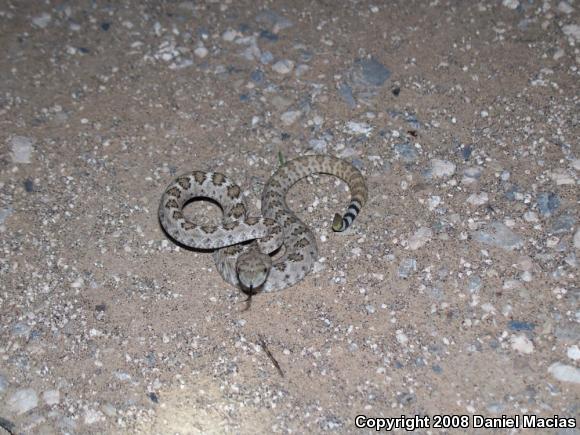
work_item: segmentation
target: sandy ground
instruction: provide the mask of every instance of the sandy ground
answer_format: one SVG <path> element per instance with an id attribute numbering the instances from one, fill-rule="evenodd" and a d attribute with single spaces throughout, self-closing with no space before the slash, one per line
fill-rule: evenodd
<path id="1" fill-rule="evenodd" d="M 253 433 L 356 432 L 355 417 L 431 416 L 430 424 L 419 433 L 449 432 L 435 428 L 435 415 L 468 415 L 466 432 L 492 433 L 473 427 L 475 414 L 487 417 L 538 415 L 568 426 L 580 413 L 580 317 L 578 275 L 580 236 L 578 227 L 580 3 L 549 0 L 371 2 L 361 1 L 181 1 L 71 2 L 6 0 L 0 5 L 0 426 L 9 433 Z M 316 233 L 322 257 L 306 280 L 283 292 L 258 295 L 245 313 L 244 296 L 221 280 L 209 254 L 177 247 L 161 230 L 156 215 L 161 192 L 176 174 L 194 169 L 220 170 L 240 182 L 252 210 L 257 214 L 261 189 L 280 161 L 311 153 L 338 155 L 358 166 L 367 178 L 370 200 L 350 231 L 332 234 L 330 219 L 348 203 L 346 185 L 327 175 L 302 180 L 288 195 L 289 204 Z M 198 203 L 188 211 L 219 219 L 214 206 Z M 539 433 L 578 434 L 573 428 L 537 429 Z M 279 373 L 260 341 L 280 365 Z"/>

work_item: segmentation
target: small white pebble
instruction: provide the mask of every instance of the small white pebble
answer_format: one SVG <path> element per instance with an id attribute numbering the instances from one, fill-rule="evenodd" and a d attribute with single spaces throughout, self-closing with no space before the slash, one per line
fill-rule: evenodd
<path id="1" fill-rule="evenodd" d="M 300 77 L 306 73 L 310 68 L 308 65 L 301 64 L 296 67 L 295 74 L 298 77 Z"/>
<path id="2" fill-rule="evenodd" d="M 505 218 L 504 221 L 504 223 L 507 227 L 512 228 L 516 225 L 516 224 L 515 220 L 511 218 Z"/>
<path id="3" fill-rule="evenodd" d="M 227 29 L 222 35 L 222 39 L 225 41 L 230 42 L 232 41 L 239 35 L 237 31 L 231 29 Z"/>
<path id="4" fill-rule="evenodd" d="M 195 48 L 194 53 L 195 55 L 201 58 L 205 58 L 208 54 L 209 53 L 207 48 L 203 46 L 202 46 Z"/>
<path id="5" fill-rule="evenodd" d="M 432 175 L 437 178 L 444 177 L 448 177 L 454 174 L 456 169 L 456 165 L 452 162 L 445 160 L 437 159 L 433 159 L 431 162 Z"/>
<path id="6" fill-rule="evenodd" d="M 293 124 L 299 119 L 302 114 L 301 111 L 297 110 L 291 110 L 293 111 L 288 111 L 284 113 L 280 116 L 280 119 L 285 126 L 289 126 Z"/>
<path id="7" fill-rule="evenodd" d="M 559 238 L 555 236 L 550 236 L 546 241 L 546 246 L 549 248 L 553 248 L 557 246 L 559 242 Z"/>
<path id="8" fill-rule="evenodd" d="M 31 156 L 33 151 L 33 147 L 35 140 L 31 138 L 22 136 L 14 136 L 10 141 L 12 153 L 12 161 L 15 163 L 31 163 Z"/>
<path id="9" fill-rule="evenodd" d="M 85 424 L 90 425 L 91 425 L 100 421 L 104 419 L 104 415 L 98 410 L 91 409 L 87 409 L 84 414 L 84 420 Z"/>
<path id="10" fill-rule="evenodd" d="M 72 284 L 71 282 L 71 287 L 74 288 L 81 288 L 83 285 L 83 279 L 80 277 L 79 276 Z"/>
<path id="11" fill-rule="evenodd" d="M 40 28 L 46 28 L 51 21 L 52 19 L 51 15 L 45 12 L 35 17 L 32 20 L 33 25 Z"/>
<path id="12" fill-rule="evenodd" d="M 399 343 L 403 345 L 406 345 L 408 342 L 408 337 L 400 330 L 399 329 L 396 333 L 396 338 Z"/>
<path id="13" fill-rule="evenodd" d="M 575 234 L 574 237 L 573 242 L 575 250 L 576 249 L 580 249 L 580 229 L 578 229 Z"/>
<path id="14" fill-rule="evenodd" d="M 563 185 L 576 185 L 576 179 L 564 169 L 560 168 L 550 172 L 550 176 L 557 186 Z"/>
<path id="15" fill-rule="evenodd" d="M 565 54 L 565 52 L 562 48 L 558 48 L 554 54 L 553 57 L 554 60 L 558 60 L 562 58 Z"/>
<path id="16" fill-rule="evenodd" d="M 488 194 L 485 192 L 480 192 L 482 193 L 475 194 L 475 193 L 470 195 L 467 199 L 468 203 L 473 205 L 478 206 L 482 205 L 488 202 L 489 200 Z"/>
<path id="17" fill-rule="evenodd" d="M 421 227 L 408 239 L 408 246 L 410 250 L 416 250 L 422 247 L 432 239 L 433 233 L 431 229 L 427 227 Z"/>
<path id="18" fill-rule="evenodd" d="M 579 345 L 573 345 L 567 348 L 567 356 L 571 359 L 575 361 L 576 361 L 580 360 L 580 348 L 577 346 Z"/>
<path id="19" fill-rule="evenodd" d="M 538 222 L 538 214 L 532 211 L 527 211 L 523 216 L 525 221 L 533 223 Z"/>
<path id="20" fill-rule="evenodd" d="M 574 8 L 567 3 L 569 2 L 564 1 L 560 1 L 558 5 L 558 10 L 563 13 L 569 15 L 567 14 L 571 14 L 574 10 Z"/>
<path id="21" fill-rule="evenodd" d="M 289 73 L 293 70 L 294 66 L 294 62 L 292 60 L 286 59 L 282 59 L 284 60 L 280 60 L 272 65 L 272 69 L 279 74 L 280 74 L 284 75 Z"/>
<path id="22" fill-rule="evenodd" d="M 558 380 L 564 382 L 569 382 L 573 383 L 580 384 L 580 369 L 573 366 L 567 365 L 559 362 L 555 362 L 548 368 L 548 372 Z"/>
<path id="23" fill-rule="evenodd" d="M 512 349 L 513 349 L 522 354 L 531 354 L 534 350 L 534 346 L 532 342 L 524 335 L 518 335 L 512 337 L 510 341 Z"/>
<path id="24" fill-rule="evenodd" d="M 60 401 L 60 394 L 58 390 L 47 390 L 42 394 L 43 399 L 47 405 L 55 405 L 59 403 Z"/>
<path id="25" fill-rule="evenodd" d="M 441 197 L 439 196 L 431 196 L 427 201 L 428 206 L 429 210 L 433 211 L 441 202 Z"/>
<path id="26" fill-rule="evenodd" d="M 485 303 L 481 305 L 482 310 L 487 313 L 491 314 L 495 314 L 496 310 L 494 306 L 490 303 Z"/>
<path id="27" fill-rule="evenodd" d="M 514 9 L 518 8 L 519 4 L 519 0 L 503 0 L 502 3 L 502 5 L 510 9 Z"/>

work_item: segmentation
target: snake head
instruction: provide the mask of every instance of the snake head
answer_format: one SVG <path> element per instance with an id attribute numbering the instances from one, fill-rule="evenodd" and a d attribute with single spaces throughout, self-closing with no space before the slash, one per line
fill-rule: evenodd
<path id="1" fill-rule="evenodd" d="M 236 261 L 236 272 L 243 292 L 250 295 L 255 294 L 260 290 L 266 279 L 270 271 L 272 264 L 270 256 L 261 252 L 252 249 L 251 251 L 241 254 Z"/>

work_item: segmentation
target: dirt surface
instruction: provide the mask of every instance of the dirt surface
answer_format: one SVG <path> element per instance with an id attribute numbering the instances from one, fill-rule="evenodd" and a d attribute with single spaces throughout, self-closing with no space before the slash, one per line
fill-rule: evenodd
<path id="1" fill-rule="evenodd" d="M 435 415 L 465 415 L 469 426 L 461 432 L 492 433 L 473 427 L 476 415 L 488 417 L 538 415 L 569 427 L 580 412 L 580 317 L 578 275 L 580 236 L 578 227 L 580 3 L 548 0 L 370 2 L 360 1 L 122 1 L 45 2 L 4 0 L 0 7 L 0 426 L 10 433 L 155 433 L 356 432 L 355 417 L 432 417 L 421 433 L 437 433 Z M 349 231 L 337 235 L 329 229 L 333 214 L 343 210 L 349 198 L 345 184 L 330 176 L 314 176 L 299 182 L 288 195 L 288 203 L 317 235 L 321 257 L 313 272 L 297 285 L 279 293 L 257 295 L 246 312 L 243 294 L 220 279 L 209 253 L 180 248 L 163 233 L 157 219 L 158 202 L 166 185 L 179 173 L 197 169 L 222 171 L 239 182 L 255 215 L 262 187 L 281 161 L 307 154 L 329 154 L 344 158 L 364 171 L 370 199 Z M 198 203 L 187 212 L 219 217 L 212 205 Z M 579 434 L 578 429 L 561 427 L 537 433 Z"/>

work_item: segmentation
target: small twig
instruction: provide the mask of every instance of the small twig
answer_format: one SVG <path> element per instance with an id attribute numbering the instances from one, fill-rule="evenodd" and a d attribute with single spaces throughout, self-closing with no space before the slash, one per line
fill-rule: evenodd
<path id="1" fill-rule="evenodd" d="M 284 374 L 278 362 L 272 354 L 268 348 L 266 343 L 263 337 L 259 335 L 259 343 L 272 363 L 274 365 L 281 377 L 284 377 Z"/>
<path id="2" fill-rule="evenodd" d="M 7 431 L 10 435 L 16 435 L 15 428 L 15 424 L 8 420 L 2 417 L 0 417 L 0 428 L 2 428 Z"/>

